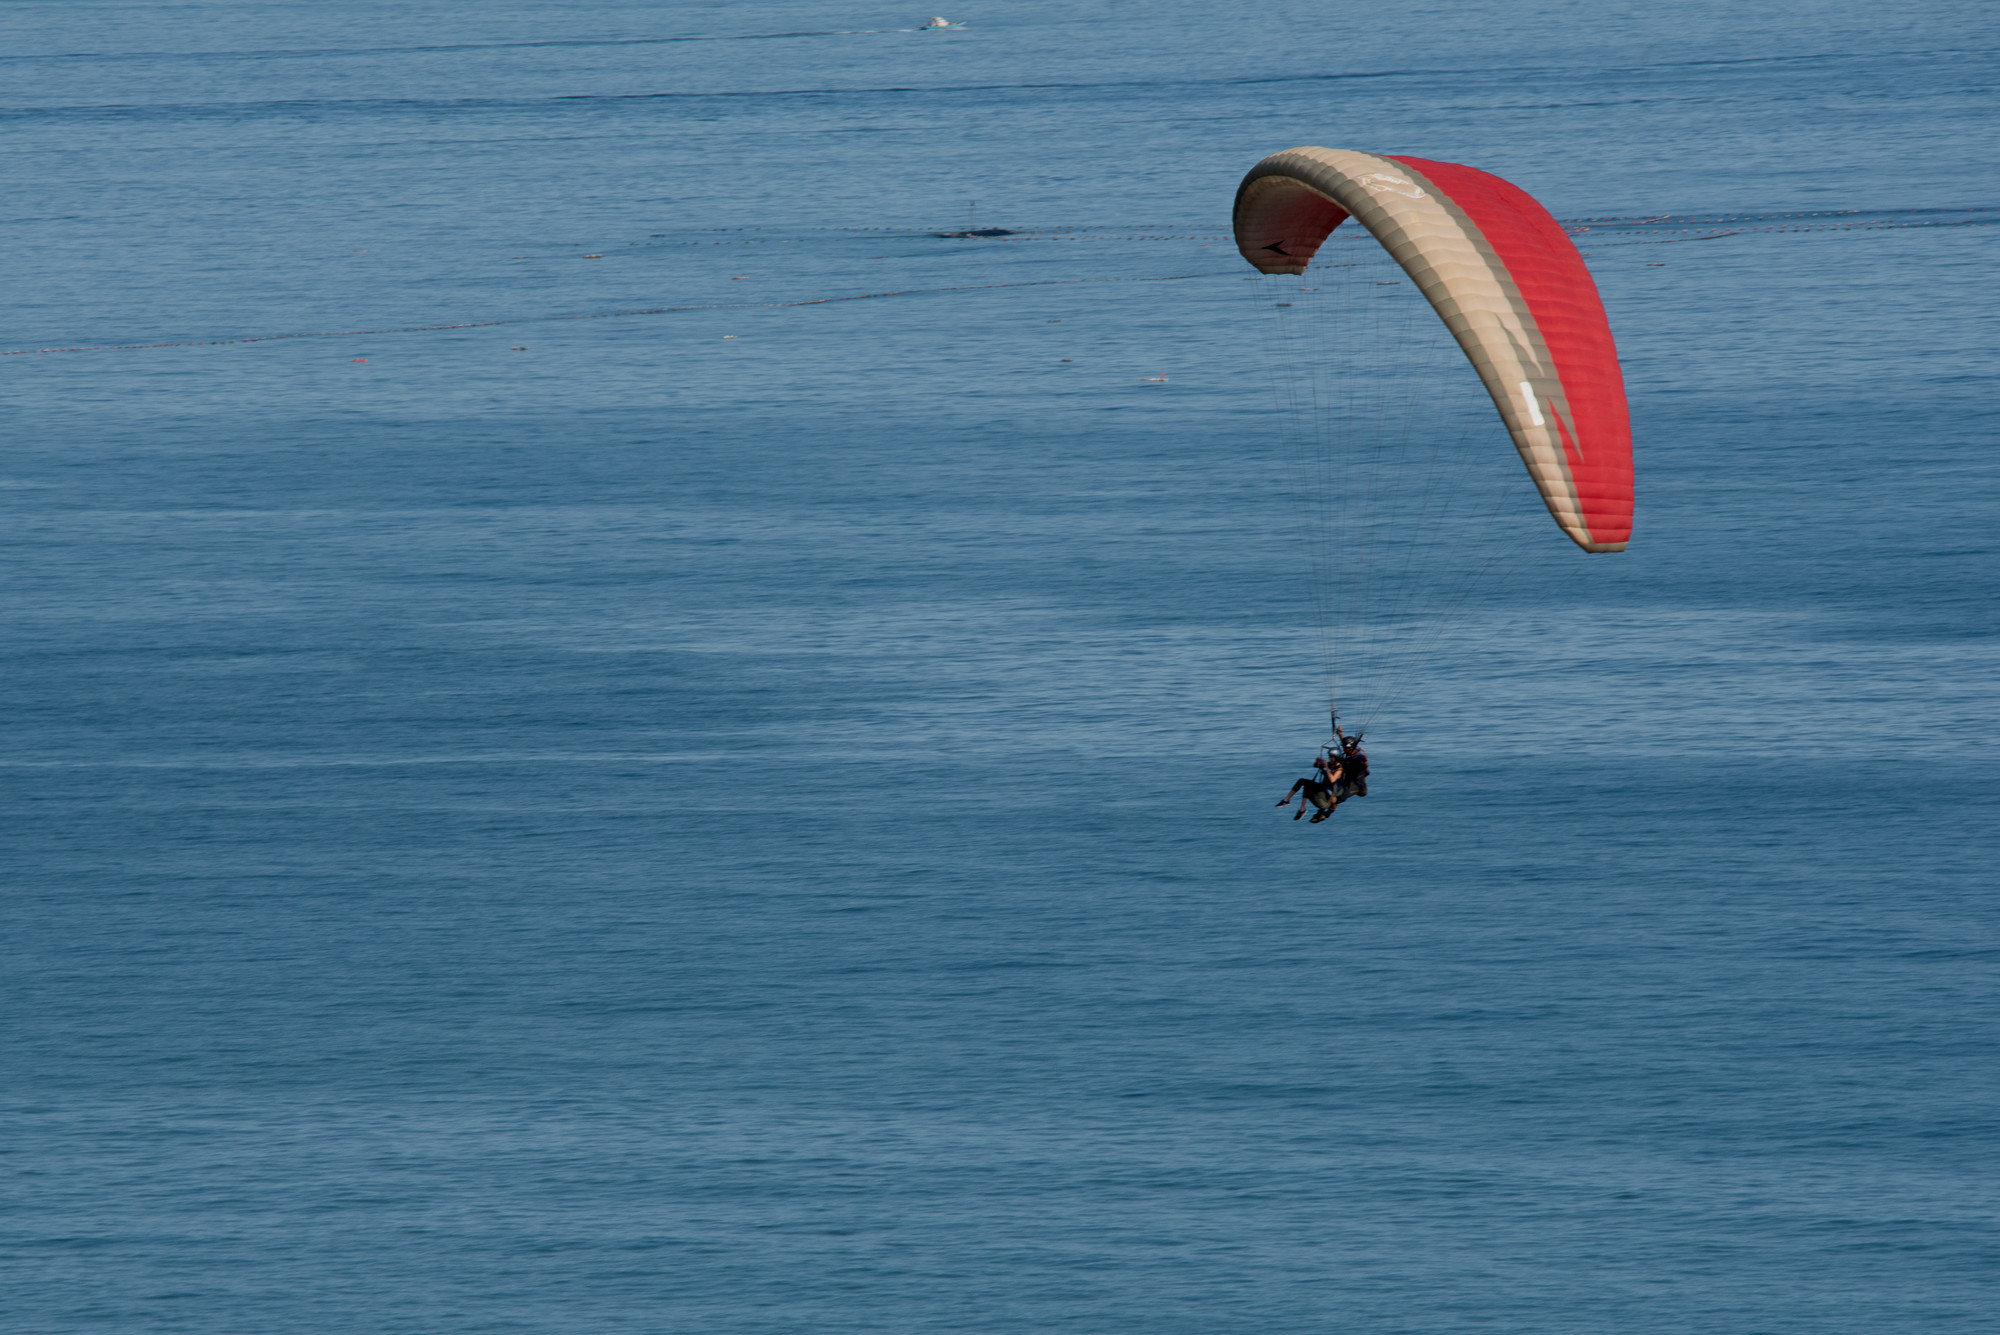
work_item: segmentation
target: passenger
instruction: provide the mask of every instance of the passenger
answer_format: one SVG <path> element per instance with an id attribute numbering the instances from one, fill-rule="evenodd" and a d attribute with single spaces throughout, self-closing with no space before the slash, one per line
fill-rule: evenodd
<path id="1" fill-rule="evenodd" d="M 1330 755 L 1315 757 L 1311 763 L 1316 774 L 1298 779 L 1277 806 L 1286 807 L 1294 795 L 1299 795 L 1299 808 L 1294 820 L 1304 815 L 1309 804 L 1319 808 L 1319 812 L 1314 818 L 1315 823 L 1331 813 L 1343 794 L 1341 784 L 1343 769 L 1338 757 Z"/>
<path id="2" fill-rule="evenodd" d="M 1329 752 L 1325 757 L 1316 757 L 1313 763 L 1320 775 L 1322 791 L 1327 800 L 1323 803 L 1315 802 L 1321 809 L 1314 818 L 1315 822 L 1329 816 L 1346 796 L 1348 791 L 1343 781 L 1345 772 L 1342 759 L 1339 755 Z M 1303 814 L 1307 799 L 1311 796 L 1309 792 L 1301 795 L 1300 815 Z"/>

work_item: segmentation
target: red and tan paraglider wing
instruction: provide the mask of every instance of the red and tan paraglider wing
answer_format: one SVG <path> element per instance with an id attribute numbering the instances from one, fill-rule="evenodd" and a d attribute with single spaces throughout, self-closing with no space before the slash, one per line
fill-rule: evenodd
<path id="1" fill-rule="evenodd" d="M 1558 223 L 1527 194 L 1498 177 L 1459 165 L 1310 147 L 1274 154 L 1253 168 L 1239 189 L 1235 211 L 1235 238 L 1246 260 L 1265 273 L 1303 273 L 1328 235 L 1350 215 L 1369 231 L 1410 276 L 1451 331 L 1490 394 L 1551 514 L 1572 539 L 1589 551 L 1623 551 L 1630 534 L 1633 498 L 1629 417 L 1614 345 L 1600 297 L 1580 256 Z"/>

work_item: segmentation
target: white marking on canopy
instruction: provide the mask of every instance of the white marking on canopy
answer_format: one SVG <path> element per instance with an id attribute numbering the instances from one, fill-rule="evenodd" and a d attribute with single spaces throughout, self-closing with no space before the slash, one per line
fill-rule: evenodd
<path id="1" fill-rule="evenodd" d="M 1539 408 L 1536 396 L 1529 381 L 1521 381 L 1520 387 L 1532 424 L 1536 426 L 1546 426 L 1545 418 Z"/>

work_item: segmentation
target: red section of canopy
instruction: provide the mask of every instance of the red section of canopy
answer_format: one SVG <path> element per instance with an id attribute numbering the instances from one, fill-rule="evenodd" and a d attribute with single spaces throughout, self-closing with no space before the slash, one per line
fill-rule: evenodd
<path id="1" fill-rule="evenodd" d="M 1564 440 L 1586 525 L 1594 542 L 1615 543 L 1629 539 L 1633 510 L 1633 469 L 1629 412 L 1608 319 L 1593 280 L 1574 244 L 1553 217 L 1527 193 L 1494 175 L 1465 166 L 1410 157 L 1392 158 L 1422 173 L 1472 220 L 1512 277 L 1554 361 L 1573 419 L 1574 449 Z M 1563 431 L 1563 423 L 1553 404 L 1541 405 Z"/>

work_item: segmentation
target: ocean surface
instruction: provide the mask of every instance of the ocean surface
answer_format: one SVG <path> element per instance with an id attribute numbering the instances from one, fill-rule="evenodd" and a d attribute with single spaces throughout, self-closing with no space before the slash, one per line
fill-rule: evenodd
<path id="1" fill-rule="evenodd" d="M 1988 3 L 1209 5 L 973 1 L 927 33 L 928 11 L 875 4 L 14 3 L 0 9 L 0 506 L 0 1322 L 10 1332 L 1390 1333 L 1941 1335 L 1990 1330 L 2000 1305 L 2000 396 L 2000 12 Z M 1326 734 L 1319 664 L 1260 319 L 1226 229 L 1235 182 L 1262 155 L 1306 143 L 1464 161 L 1513 179 L 1578 227 L 1625 355 L 1640 478 L 1631 551 L 1586 559 L 1552 531 L 1539 584 L 1497 587 L 1369 736 L 1373 793 L 1314 828 L 1272 808 Z"/>

